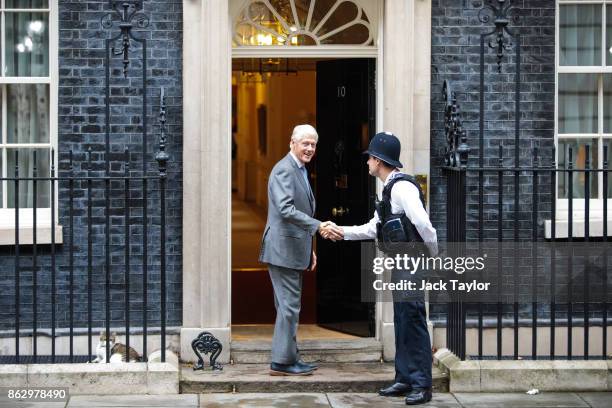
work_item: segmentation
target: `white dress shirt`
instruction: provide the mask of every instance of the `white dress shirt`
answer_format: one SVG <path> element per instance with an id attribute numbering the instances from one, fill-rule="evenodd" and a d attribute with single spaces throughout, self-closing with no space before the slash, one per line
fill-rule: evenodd
<path id="1" fill-rule="evenodd" d="M 292 151 L 289 152 L 291 156 L 296 163 L 298 167 L 300 169 L 306 165 L 298 159 Z"/>
<path id="2" fill-rule="evenodd" d="M 395 183 L 391 191 L 391 213 L 396 214 L 405 213 L 408 218 L 414 225 L 433 256 L 437 253 L 437 234 L 431 223 L 428 215 L 423 206 L 419 197 L 419 190 L 410 182 L 405 180 L 401 180 Z M 379 221 L 378 214 L 374 210 L 374 216 L 368 223 L 357 226 L 349 226 L 343 227 L 345 240 L 364 240 L 376 238 L 376 226 Z M 384 187 L 395 177 L 401 173 L 397 170 L 393 170 L 388 176 L 384 183 Z"/>
<path id="3" fill-rule="evenodd" d="M 291 156 L 296 163 L 300 172 L 306 183 L 308 190 L 308 191 L 314 198 L 314 194 L 308 178 L 307 170 L 305 167 L 305 163 L 301 162 L 295 155 L 291 150 L 290 152 L 289 152 Z"/>

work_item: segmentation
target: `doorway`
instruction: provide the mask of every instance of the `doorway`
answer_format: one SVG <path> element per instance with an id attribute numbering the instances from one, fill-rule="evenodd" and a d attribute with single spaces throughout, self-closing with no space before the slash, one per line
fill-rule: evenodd
<path id="1" fill-rule="evenodd" d="M 267 178 L 274 164 L 288 153 L 289 137 L 294 126 L 303 123 L 313 124 L 320 134 L 315 161 L 309 165 L 308 170 L 317 200 L 316 217 L 321 220 L 331 219 L 340 225 L 354 225 L 366 222 L 372 215 L 371 199 L 375 188 L 374 179 L 368 176 L 362 152 L 366 149 L 375 129 L 375 59 L 255 58 L 235 58 L 232 62 L 232 329 L 234 338 L 261 338 L 271 332 L 275 317 L 272 288 L 265 265 L 258 262 L 261 236 L 266 222 L 267 200 Z M 330 243 L 317 236 L 315 247 L 319 256 L 319 265 L 316 271 L 304 273 L 299 334 L 311 338 L 373 337 L 374 333 L 374 304 L 362 303 L 360 297 L 360 243 Z"/>

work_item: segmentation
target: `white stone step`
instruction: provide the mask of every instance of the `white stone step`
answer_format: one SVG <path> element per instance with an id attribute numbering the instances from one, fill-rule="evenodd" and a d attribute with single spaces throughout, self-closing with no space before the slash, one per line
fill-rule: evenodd
<path id="1" fill-rule="evenodd" d="M 255 392 L 261 393 L 314 392 L 364 392 L 373 393 L 382 387 L 393 383 L 394 373 L 394 363 L 321 363 L 319 369 L 309 376 L 269 376 L 269 364 L 241 364 L 225 365 L 222 371 L 213 371 L 209 369 L 202 371 L 195 371 L 189 366 L 183 366 L 181 370 L 180 387 L 180 393 L 207 393 L 230 392 L 244 393 Z M 435 392 L 443 392 L 448 391 L 448 376 L 433 366 L 433 387 Z"/>
<path id="2" fill-rule="evenodd" d="M 324 362 L 333 363 L 356 362 L 380 362 L 382 355 L 382 343 L 374 338 L 359 338 L 346 340 L 342 339 L 320 340 L 306 340 L 298 342 L 298 346 L 302 359 L 307 362 Z M 235 364 L 262 364 L 270 362 L 270 357 L 271 341 L 253 340 L 245 340 L 241 341 L 232 341 L 231 347 L 230 357 Z"/>

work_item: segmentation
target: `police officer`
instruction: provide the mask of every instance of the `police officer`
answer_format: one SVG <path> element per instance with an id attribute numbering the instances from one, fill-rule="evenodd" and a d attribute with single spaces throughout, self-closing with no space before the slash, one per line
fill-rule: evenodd
<path id="1" fill-rule="evenodd" d="M 422 299 L 399 299 L 394 296 L 394 321 L 396 352 L 395 359 L 395 383 L 379 391 L 380 396 L 406 396 L 406 405 L 424 404 L 432 399 L 432 357 L 431 344 L 426 322 L 425 304 Z M 391 213 L 386 215 L 402 220 L 404 225 L 405 241 L 416 241 L 425 243 L 431 255 L 437 254 L 437 240 L 436 231 L 432 226 L 424 206 L 423 197 L 420 188 L 413 178 L 399 171 L 402 166 L 399 160 L 401 147 L 398 138 L 389 132 L 377 133 L 369 144 L 368 150 L 364 154 L 370 155 L 367 162 L 370 175 L 379 178 L 384 184 L 382 205 L 386 200 Z M 337 227 L 342 231 L 343 240 L 364 240 L 376 238 L 380 241 L 385 239 L 380 233 L 382 223 L 386 220 L 381 220 L 379 214 L 379 202 L 376 213 L 368 223 L 358 226 Z M 392 274 L 404 272 L 394 270 Z"/>

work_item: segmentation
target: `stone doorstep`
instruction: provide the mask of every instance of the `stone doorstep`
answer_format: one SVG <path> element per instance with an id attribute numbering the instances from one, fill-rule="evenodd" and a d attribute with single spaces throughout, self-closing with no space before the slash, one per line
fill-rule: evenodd
<path id="1" fill-rule="evenodd" d="M 269 376 L 269 364 L 243 364 L 225 365 L 222 371 L 195 371 L 189 366 L 181 366 L 181 372 L 180 389 L 181 393 L 208 393 L 231 392 L 247 393 L 251 392 L 264 393 L 298 392 L 302 393 L 351 392 L 375 393 L 381 388 L 391 383 L 394 376 L 394 363 L 378 363 L 321 363 L 319 369 L 309 376 Z M 434 391 L 439 392 L 448 392 L 448 376 L 434 366 L 433 375 Z"/>
<path id="2" fill-rule="evenodd" d="M 450 392 L 523 392 L 535 388 L 541 391 L 579 392 L 592 391 L 612 391 L 612 361 L 592 360 L 556 360 L 552 361 L 510 360 L 474 360 L 462 361 L 447 349 L 439 349 L 434 356 L 434 364 L 443 372 L 449 376 L 449 386 Z"/>
<path id="3" fill-rule="evenodd" d="M 0 387 L 67 387 L 70 395 L 93 394 L 118 395 L 129 394 L 177 394 L 179 390 L 179 373 L 177 365 L 169 363 L 113 363 L 107 364 L 101 363 L 47 364 L 3 365 L 0 371 Z"/>
<path id="4" fill-rule="evenodd" d="M 301 357 L 308 362 L 346 363 L 359 362 L 380 362 L 382 355 L 383 346 L 381 342 L 371 338 L 359 338 L 361 339 L 339 340 L 306 340 L 297 342 Z M 231 358 L 235 364 L 262 364 L 269 363 L 271 342 L 259 340 L 245 340 L 231 342 Z"/>

